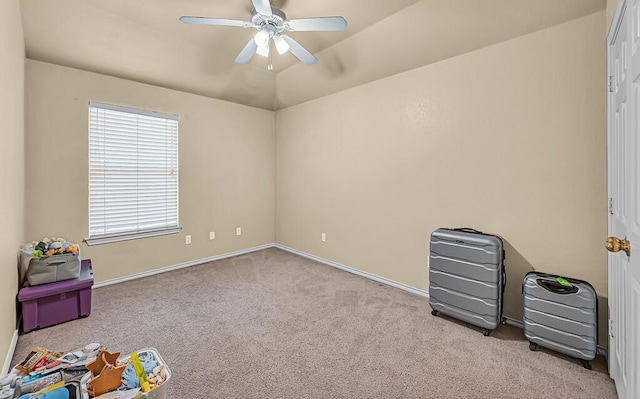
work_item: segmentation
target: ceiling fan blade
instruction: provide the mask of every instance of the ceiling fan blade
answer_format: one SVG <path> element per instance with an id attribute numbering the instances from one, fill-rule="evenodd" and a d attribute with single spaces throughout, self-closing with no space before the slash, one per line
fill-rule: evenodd
<path id="1" fill-rule="evenodd" d="M 289 31 L 342 31 L 346 29 L 348 24 L 344 18 L 340 16 L 336 16 L 332 17 L 323 17 L 299 19 L 288 20 L 285 25 Z"/>
<path id="2" fill-rule="evenodd" d="M 249 62 L 256 52 L 258 47 L 253 38 L 251 38 L 247 44 L 235 59 L 235 62 L 239 64 L 245 64 Z"/>
<path id="3" fill-rule="evenodd" d="M 312 65 L 317 62 L 317 58 L 314 56 L 307 50 L 299 44 L 299 43 L 289 36 L 285 35 L 281 35 L 282 37 L 290 46 L 289 51 L 302 62 L 306 65 Z"/>
<path id="4" fill-rule="evenodd" d="M 269 0 L 252 0 L 252 2 L 257 13 L 263 15 L 270 16 L 272 15 L 272 11 L 271 7 L 270 2 Z"/>
<path id="5" fill-rule="evenodd" d="M 203 25 L 207 25 L 226 26 L 243 27 L 247 28 L 253 26 L 251 22 L 238 20 L 222 19 L 201 17 L 187 16 L 182 16 L 179 20 L 186 24 Z"/>

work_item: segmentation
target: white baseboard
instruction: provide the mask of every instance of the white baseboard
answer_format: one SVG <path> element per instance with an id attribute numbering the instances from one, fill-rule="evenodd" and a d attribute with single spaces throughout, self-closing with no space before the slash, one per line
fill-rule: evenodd
<path id="1" fill-rule="evenodd" d="M 519 320 L 508 317 L 504 317 L 505 321 L 506 319 L 506 324 L 514 326 L 519 328 L 522 329 L 524 328 L 524 325 L 522 320 Z"/>
<path id="2" fill-rule="evenodd" d="M 420 289 L 351 267 L 280 244 L 275 243 L 271 243 L 255 247 L 236 251 L 196 260 L 182 263 L 158 269 L 103 281 L 98 283 L 94 284 L 93 288 L 98 288 L 131 280 L 137 279 L 201 264 L 254 252 L 274 247 L 320 263 L 340 269 L 408 292 L 427 298 L 429 297 L 428 291 Z M 18 337 L 18 332 L 16 329 L 5 363 L 2 375 L 6 374 L 9 369 L 17 341 Z M 523 329 L 523 321 L 508 317 L 505 318 L 507 324 Z M 598 345 L 597 350 L 598 354 L 608 357 L 607 348 Z"/>
<path id="3" fill-rule="evenodd" d="M 423 290 L 401 283 L 367 272 L 354 268 L 323 258 L 276 243 L 274 246 L 279 249 L 319 262 L 357 275 L 362 276 L 381 283 L 391 286 L 428 298 L 428 291 Z"/>
<path id="4" fill-rule="evenodd" d="M 115 284 L 146 277 L 171 271 L 189 267 L 209 262 L 237 256 L 274 247 L 275 243 L 271 243 L 263 245 L 240 250 L 191 261 L 152 270 L 107 280 L 99 282 L 93 285 L 93 289 Z"/>
<path id="5" fill-rule="evenodd" d="M 366 272 L 326 259 L 276 243 L 274 246 L 280 249 L 318 262 L 347 271 L 354 274 L 407 291 L 427 298 L 429 297 L 428 291 L 419 289 L 370 273 Z M 523 321 L 509 317 L 505 317 L 506 324 L 514 326 L 523 329 L 524 327 Z M 608 352 L 606 347 L 598 345 L 597 350 L 598 354 L 608 358 Z"/>
<path id="6" fill-rule="evenodd" d="M 94 284 L 93 288 L 98 288 L 127 281 L 141 278 L 180 269 L 205 263 L 241 255 L 270 248 L 276 245 L 272 243 L 259 246 L 222 254 L 210 257 L 182 263 L 131 275 L 121 277 L 104 281 Z M 14 355 L 18 339 L 18 330 L 15 330 L 5 360 L 0 376 L 7 374 L 11 367 L 11 362 Z"/>
<path id="7" fill-rule="evenodd" d="M 6 375 L 9 371 L 11 367 L 11 362 L 13 358 L 15 351 L 18 339 L 18 331 L 16 328 L 13 335 L 12 340 L 8 349 L 6 357 L 4 363 L 3 367 L 0 373 L 0 377 Z"/>

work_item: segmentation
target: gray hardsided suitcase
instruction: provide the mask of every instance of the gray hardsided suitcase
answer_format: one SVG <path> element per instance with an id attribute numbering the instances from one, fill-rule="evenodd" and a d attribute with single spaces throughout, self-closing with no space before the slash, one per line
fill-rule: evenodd
<path id="1" fill-rule="evenodd" d="M 503 321 L 502 314 L 504 289 L 506 282 L 504 263 L 505 253 L 502 239 L 498 236 L 486 234 L 469 228 L 457 229 L 440 228 L 432 233 L 430 242 L 429 303 L 432 309 L 432 314 L 437 316 L 439 312 L 483 328 L 483 332 L 486 337 Z"/>
<path id="2" fill-rule="evenodd" d="M 529 347 L 532 351 L 536 350 L 538 345 L 580 359 L 585 368 L 591 369 L 589 361 L 595 359 L 597 346 L 597 296 L 593 287 L 588 282 L 567 278 L 563 278 L 570 283 L 570 286 L 559 283 L 559 276 L 535 272 L 530 272 L 525 275 L 522 291 L 524 296 L 524 334 L 530 343 Z"/>

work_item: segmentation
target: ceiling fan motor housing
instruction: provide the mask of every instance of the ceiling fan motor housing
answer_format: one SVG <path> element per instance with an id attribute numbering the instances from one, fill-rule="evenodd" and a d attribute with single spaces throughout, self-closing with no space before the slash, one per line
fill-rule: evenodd
<path id="1" fill-rule="evenodd" d="M 270 32 L 272 36 L 276 34 L 280 33 L 286 29 L 285 26 L 286 17 L 285 13 L 278 9 L 272 7 L 272 15 L 270 16 L 265 15 L 257 13 L 255 10 L 252 13 L 251 21 L 258 30 L 266 30 Z"/>

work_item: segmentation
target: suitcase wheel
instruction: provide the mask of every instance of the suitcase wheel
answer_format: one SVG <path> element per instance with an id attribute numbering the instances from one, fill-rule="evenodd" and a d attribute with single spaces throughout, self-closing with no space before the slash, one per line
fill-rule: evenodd
<path id="1" fill-rule="evenodd" d="M 531 342 L 529 342 L 529 348 L 531 351 L 535 351 L 537 350 L 537 346 L 539 346 L 535 343 Z"/>
<path id="2" fill-rule="evenodd" d="M 582 359 L 580 359 L 581 363 L 584 368 L 588 370 L 592 370 L 592 367 L 589 361 Z"/>
<path id="3" fill-rule="evenodd" d="M 489 329 L 483 328 L 483 335 L 485 336 L 489 336 L 492 332 L 493 331 Z"/>
<path id="4" fill-rule="evenodd" d="M 433 309 L 432 309 L 431 314 L 434 316 L 438 316 L 438 312 L 439 313 L 437 310 Z"/>

